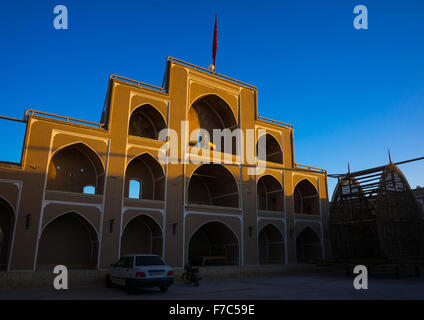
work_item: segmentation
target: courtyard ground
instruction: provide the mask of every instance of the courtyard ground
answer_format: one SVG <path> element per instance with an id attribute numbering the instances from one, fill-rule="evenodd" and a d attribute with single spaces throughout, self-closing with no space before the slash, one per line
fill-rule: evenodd
<path id="1" fill-rule="evenodd" d="M 123 289 L 117 288 L 109 289 L 100 284 L 82 285 L 74 285 L 70 282 L 68 290 L 56 290 L 52 287 L 8 290 L 0 290 L 0 300 L 13 299 L 94 299 L 108 299 L 119 300 L 123 299 L 156 300 L 166 299 L 187 300 L 200 300 L 204 299 L 219 300 L 234 299 L 247 300 L 251 299 L 270 300 L 299 299 L 424 299 L 424 277 L 418 278 L 413 275 L 403 275 L 401 279 L 395 279 L 392 274 L 370 276 L 367 290 L 356 290 L 353 286 L 353 276 L 348 277 L 342 272 L 333 271 L 329 272 L 298 274 L 292 274 L 264 277 L 211 280 L 202 280 L 199 287 L 185 284 L 179 281 L 175 282 L 166 293 L 161 293 L 157 288 L 149 289 L 133 294 L 129 294 Z"/>

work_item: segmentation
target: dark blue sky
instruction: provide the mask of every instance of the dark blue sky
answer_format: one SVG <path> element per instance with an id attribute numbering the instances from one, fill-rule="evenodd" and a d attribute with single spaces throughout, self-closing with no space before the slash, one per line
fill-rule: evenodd
<path id="1" fill-rule="evenodd" d="M 25 109 L 30 108 L 99 122 L 109 74 L 113 73 L 156 85 L 161 85 L 167 56 L 173 56 L 204 67 L 211 63 L 211 53 L 214 13 L 218 12 L 218 44 L 217 71 L 221 73 L 255 85 L 259 91 L 259 115 L 294 124 L 296 162 L 326 168 L 329 173 L 345 172 L 349 160 L 353 171 L 387 163 L 387 148 L 391 150 L 393 160 L 398 161 L 424 155 L 424 1 L 305 0 L 289 1 L 162 1 L 158 0 L 82 1 L 36 1 L 8 0 L 1 3 L 0 18 L 1 114 L 21 118 Z M 22 126 L 0 121 L 1 142 L 0 159 L 19 162 L 23 136 Z M 424 184 L 424 161 L 401 167 L 413 187 Z M 69 30 L 53 29 L 53 7 L 62 4 L 68 6 Z M 368 30 L 356 30 L 353 26 L 353 8 L 360 4 L 367 5 L 369 13 Z M 329 179 L 330 195 L 335 183 Z"/>

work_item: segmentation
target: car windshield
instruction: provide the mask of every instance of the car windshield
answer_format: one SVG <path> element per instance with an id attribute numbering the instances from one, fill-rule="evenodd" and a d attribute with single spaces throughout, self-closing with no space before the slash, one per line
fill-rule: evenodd
<path id="1" fill-rule="evenodd" d="M 165 265 L 165 264 L 160 257 L 156 256 L 137 256 L 136 259 L 136 266 L 142 266 L 161 265 Z"/>

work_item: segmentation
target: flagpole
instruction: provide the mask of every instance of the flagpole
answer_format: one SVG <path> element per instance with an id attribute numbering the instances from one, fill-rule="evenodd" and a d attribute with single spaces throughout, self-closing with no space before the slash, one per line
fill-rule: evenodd
<path id="1" fill-rule="evenodd" d="M 210 66 L 209 64 L 209 70 L 212 72 L 217 72 L 215 71 L 216 67 L 216 59 L 218 42 L 217 39 L 217 13 L 215 13 L 215 19 L 214 32 L 212 50 L 212 58 L 213 62 Z"/>

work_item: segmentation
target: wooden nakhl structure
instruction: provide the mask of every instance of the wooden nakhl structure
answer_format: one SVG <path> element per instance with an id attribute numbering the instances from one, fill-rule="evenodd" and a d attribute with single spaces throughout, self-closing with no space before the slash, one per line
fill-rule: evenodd
<path id="1" fill-rule="evenodd" d="M 397 166 L 403 163 L 424 159 L 424 157 L 396 163 L 397 165 L 391 162 L 384 166 L 360 171 L 341 175 L 328 175 L 338 178 L 338 183 L 334 192 L 330 208 L 329 227 L 334 259 L 338 261 L 382 261 L 391 262 L 411 261 L 424 259 L 423 217 L 421 215 L 418 204 L 405 177 Z"/>

